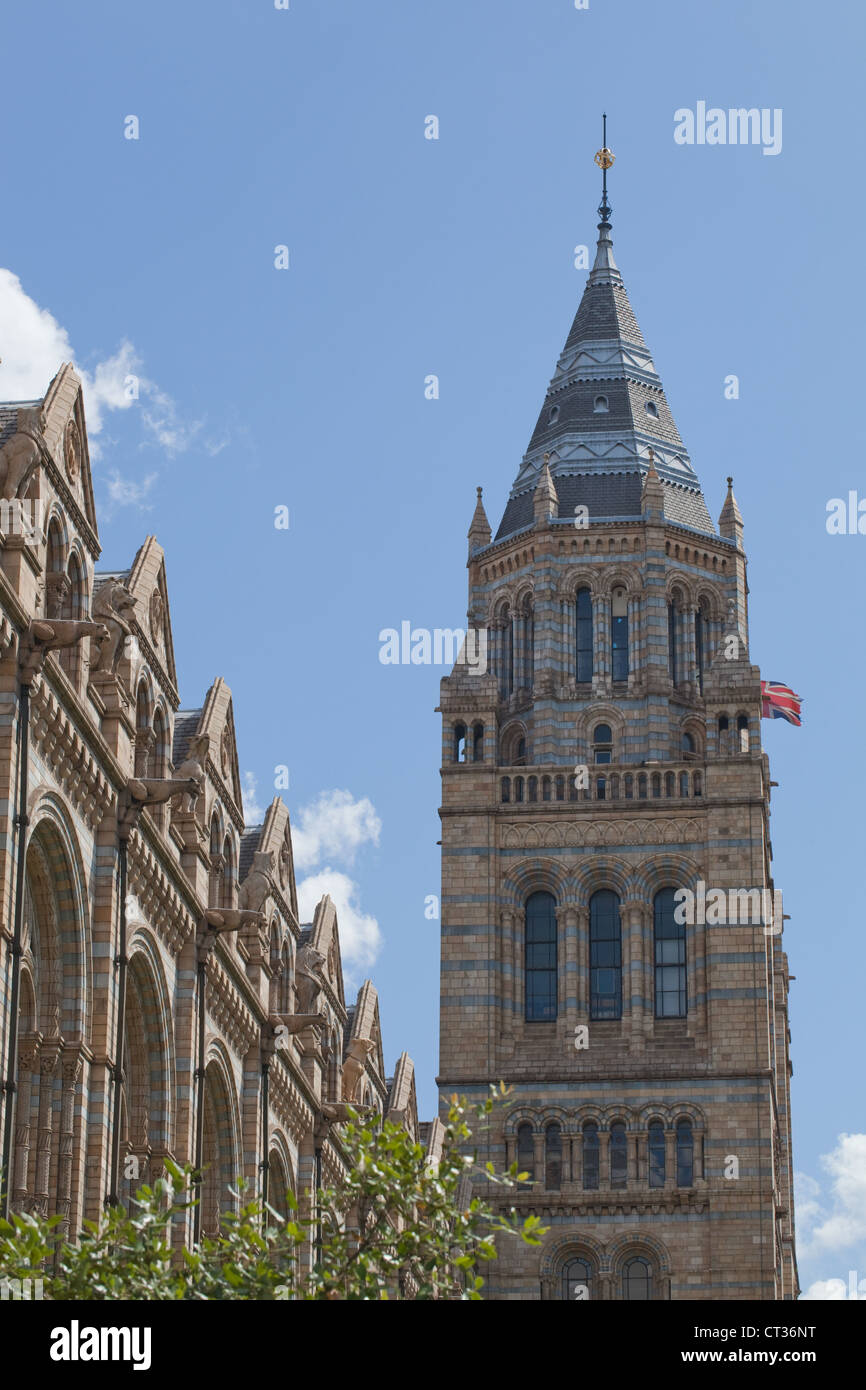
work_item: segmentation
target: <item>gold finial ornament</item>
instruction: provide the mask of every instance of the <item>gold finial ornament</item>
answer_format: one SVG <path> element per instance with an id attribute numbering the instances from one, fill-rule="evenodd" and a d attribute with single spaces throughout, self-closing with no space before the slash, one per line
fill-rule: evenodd
<path id="1" fill-rule="evenodd" d="M 615 161 L 615 157 L 611 150 L 606 146 L 595 153 L 594 160 L 598 167 L 605 171 L 613 166 Z"/>

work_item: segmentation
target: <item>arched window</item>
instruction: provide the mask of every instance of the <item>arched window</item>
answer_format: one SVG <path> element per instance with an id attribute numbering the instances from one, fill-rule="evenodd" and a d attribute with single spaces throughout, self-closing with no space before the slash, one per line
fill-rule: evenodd
<path id="1" fill-rule="evenodd" d="M 538 780 L 536 776 L 531 776 L 528 780 L 528 798 L 529 802 L 538 802 Z"/>
<path id="2" fill-rule="evenodd" d="M 554 424 L 558 419 L 560 411 L 559 405 L 554 405 L 550 408 L 548 422 L 550 424 Z"/>
<path id="3" fill-rule="evenodd" d="M 627 1184 L 627 1136 L 625 1124 L 621 1122 L 615 1122 L 610 1129 L 610 1146 L 609 1151 L 610 1179 L 611 1187 L 618 1189 L 625 1188 Z"/>
<path id="4" fill-rule="evenodd" d="M 501 780 L 501 799 L 504 804 L 510 801 L 510 789 L 511 785 L 510 778 L 504 776 Z"/>
<path id="5" fill-rule="evenodd" d="M 664 1129 L 662 1123 L 654 1120 L 649 1126 L 648 1139 L 648 1154 L 649 1184 L 650 1188 L 663 1188 L 665 1184 L 666 1170 L 666 1145 Z"/>
<path id="6" fill-rule="evenodd" d="M 737 718 L 738 743 L 740 752 L 745 753 L 749 752 L 749 721 L 748 716 L 744 714 L 739 714 Z"/>
<path id="7" fill-rule="evenodd" d="M 60 616 L 67 619 L 80 620 L 86 617 L 87 600 L 85 576 L 76 553 L 69 555 L 67 570 L 68 585 Z M 76 689 L 80 681 L 82 657 L 81 643 L 76 643 L 72 646 L 58 651 L 60 662 Z"/>
<path id="8" fill-rule="evenodd" d="M 577 591 L 575 607 L 576 635 L 576 682 L 589 683 L 593 676 L 593 618 L 591 593 L 589 588 L 583 587 Z"/>
<path id="9" fill-rule="evenodd" d="M 618 896 L 610 890 L 599 890 L 590 899 L 590 1018 L 595 1019 L 619 1019 L 622 1013 L 622 968 L 620 906 Z"/>
<path id="10" fill-rule="evenodd" d="M 610 764 L 612 760 L 612 732 L 609 724 L 598 724 L 593 731 L 593 755 L 595 764 Z"/>
<path id="11" fill-rule="evenodd" d="M 562 1182 L 562 1136 L 561 1127 L 558 1123 L 554 1122 L 547 1126 L 545 1133 L 545 1188 L 550 1191 L 560 1191 Z"/>
<path id="12" fill-rule="evenodd" d="M 220 906 L 228 908 L 233 908 L 235 904 L 235 863 L 233 843 L 230 836 L 226 835 L 223 844 L 223 864 L 221 897 Z"/>
<path id="13" fill-rule="evenodd" d="M 626 589 L 619 587 L 613 590 L 611 606 L 611 649 L 612 681 L 623 682 L 627 681 L 629 673 L 629 634 L 628 601 Z"/>
<path id="14" fill-rule="evenodd" d="M 473 761 L 483 761 L 484 755 L 484 725 L 481 723 L 476 723 L 473 727 Z"/>
<path id="15" fill-rule="evenodd" d="M 453 741 L 453 761 L 458 762 L 466 762 L 466 726 L 462 722 L 454 726 Z"/>
<path id="16" fill-rule="evenodd" d="M 517 1129 L 517 1156 L 518 1172 L 527 1174 L 526 1182 L 531 1183 L 534 1179 L 534 1138 L 532 1126 L 528 1123 L 523 1123 Z"/>
<path id="17" fill-rule="evenodd" d="M 609 402 L 607 396 L 603 395 L 597 395 L 594 400 L 594 413 L 609 413 Z"/>
<path id="18" fill-rule="evenodd" d="M 660 1018 L 671 1017 L 685 1017 L 687 1010 L 686 981 L 686 955 L 685 924 L 675 921 L 676 907 L 673 888 L 664 888 L 657 893 L 654 902 L 655 1015 Z"/>
<path id="19" fill-rule="evenodd" d="M 557 1015 L 557 927 L 555 898 L 548 892 L 535 892 L 527 899 L 525 917 L 525 1018 L 530 1021 L 554 1020 Z"/>
<path id="20" fill-rule="evenodd" d="M 694 1150 L 692 1126 L 688 1119 L 681 1119 L 677 1122 L 676 1131 L 677 1187 L 692 1187 L 694 1182 Z"/>
<path id="21" fill-rule="evenodd" d="M 531 597 L 527 595 L 523 601 L 519 620 L 520 628 L 521 666 L 519 684 L 522 688 L 532 689 L 534 669 L 534 614 Z"/>
<path id="22" fill-rule="evenodd" d="M 586 1301 L 590 1299 L 591 1276 L 591 1269 L 589 1263 L 583 1259 L 575 1258 L 564 1263 L 562 1274 L 562 1301 Z"/>
<path id="23" fill-rule="evenodd" d="M 624 1301 L 643 1301 L 652 1300 L 653 1296 L 652 1285 L 652 1267 L 645 1258 L 637 1256 L 630 1259 L 624 1264 L 622 1274 L 622 1296 Z"/>
<path id="24" fill-rule="evenodd" d="M 703 692 L 703 680 L 706 660 L 708 653 L 709 618 L 706 606 L 706 600 L 701 600 L 699 607 L 695 610 L 695 648 L 699 690 Z"/>
<path id="25" fill-rule="evenodd" d="M 582 1183 L 584 1190 L 597 1190 L 599 1186 L 599 1132 L 597 1123 L 591 1121 L 584 1124 L 582 1132 Z"/>
<path id="26" fill-rule="evenodd" d="M 150 726 L 150 704 L 146 682 L 140 681 L 136 695 L 136 725 L 134 767 L 135 776 L 141 778 L 148 776 L 148 766 L 153 736 Z"/>
<path id="27" fill-rule="evenodd" d="M 695 752 L 695 741 L 693 736 L 688 732 L 683 732 L 681 742 L 681 749 L 684 756 L 689 757 L 693 756 Z"/>
<path id="28" fill-rule="evenodd" d="M 668 605 L 668 642 L 669 672 L 672 682 L 675 686 L 679 682 L 677 627 L 678 617 L 676 601 L 672 598 Z"/>

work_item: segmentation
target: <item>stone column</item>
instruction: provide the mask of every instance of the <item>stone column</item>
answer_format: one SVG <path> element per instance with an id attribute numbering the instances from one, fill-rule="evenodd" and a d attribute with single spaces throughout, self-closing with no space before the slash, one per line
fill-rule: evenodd
<path id="1" fill-rule="evenodd" d="M 564 939 L 564 973 L 565 985 L 563 993 L 564 1008 L 563 1013 L 569 1041 L 568 1045 L 573 1046 L 574 1031 L 577 1024 L 582 1021 L 579 1015 L 580 1005 L 580 994 L 578 968 L 578 945 L 579 915 L 577 909 L 572 906 L 557 909 L 557 921 Z"/>
<path id="2" fill-rule="evenodd" d="M 665 1178 L 664 1191 L 673 1191 L 676 1187 L 676 1136 L 674 1130 L 665 1130 Z"/>
<path id="3" fill-rule="evenodd" d="M 64 1218 L 58 1230 L 63 1237 L 69 1235 L 69 1216 L 71 1207 L 74 1131 L 74 1102 L 78 1078 L 81 1067 L 81 1054 L 76 1050 L 71 1054 L 64 1056 L 62 1062 L 62 1080 L 56 1210 Z"/>
<path id="4" fill-rule="evenodd" d="M 53 1135 L 53 1084 L 59 1053 L 59 1041 L 53 1040 L 48 1044 L 44 1044 L 40 1056 L 40 1070 L 36 1170 L 34 1188 L 34 1208 L 46 1216 L 49 1211 L 49 1200 Z"/>
<path id="5" fill-rule="evenodd" d="M 576 1023 L 589 1023 L 590 1007 L 589 982 L 589 908 L 582 907 L 575 910 L 576 930 L 575 946 L 577 1018 Z M 592 1046 L 592 1030 L 590 1024 L 590 1049 Z"/>
<path id="6" fill-rule="evenodd" d="M 683 611 L 684 633 L 684 679 L 696 685 L 695 674 L 697 666 L 695 635 L 695 618 L 697 610 L 696 605 L 687 605 Z"/>
<path id="7" fill-rule="evenodd" d="M 628 621 L 629 656 L 628 691 L 633 692 L 639 683 L 643 664 L 643 656 L 640 646 L 641 639 L 640 622 L 640 598 L 636 595 L 629 595 L 627 603 Z"/>
<path id="8" fill-rule="evenodd" d="M 515 929 L 515 913 L 509 909 L 503 911 L 500 915 L 501 928 L 500 943 L 502 966 L 502 994 L 500 1004 L 500 1031 L 508 1035 L 512 1033 L 516 1017 L 517 1001 L 517 949 Z"/>
<path id="9" fill-rule="evenodd" d="M 610 1151 L 610 1135 L 608 1130 L 599 1130 L 599 1190 L 610 1191 L 610 1165 L 609 1161 Z"/>
<path id="10" fill-rule="evenodd" d="M 16 1101 L 15 1150 L 13 1172 L 12 1207 L 18 1211 L 24 1210 L 28 1192 L 31 1140 L 31 1099 L 34 1075 L 37 1071 L 39 1055 L 39 1034 L 20 1038 L 18 1065 L 18 1090 Z"/>

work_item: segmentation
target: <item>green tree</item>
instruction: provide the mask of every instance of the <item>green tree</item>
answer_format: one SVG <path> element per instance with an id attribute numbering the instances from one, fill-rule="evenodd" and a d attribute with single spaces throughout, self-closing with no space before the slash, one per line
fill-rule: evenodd
<path id="1" fill-rule="evenodd" d="M 496 1257 L 500 1238 L 536 1244 L 544 1232 L 536 1215 L 519 1220 L 512 1209 L 503 1210 L 471 1192 L 471 1178 L 508 1190 L 527 1177 L 513 1168 L 498 1174 L 491 1163 L 479 1164 L 474 1144 L 489 1120 L 495 1102 L 493 1094 L 475 1108 L 454 1096 L 446 1116 L 440 1152 L 435 1163 L 401 1125 L 368 1121 L 358 1114 L 339 1129 L 339 1143 L 346 1169 L 344 1181 L 311 1195 L 309 1213 L 301 1218 L 292 1193 L 288 1220 L 246 1196 L 242 1183 L 232 1192 L 238 1208 L 224 1216 L 218 1236 L 204 1238 L 197 1249 L 179 1251 L 173 1232 L 186 1218 L 197 1191 L 192 1170 L 166 1165 L 168 1176 L 138 1190 L 130 1213 L 119 1206 L 109 1208 L 94 1222 L 87 1221 L 78 1241 L 58 1238 L 60 1218 L 18 1213 L 0 1223 L 0 1278 L 43 1278 L 46 1297 L 69 1300 L 263 1300 L 289 1298 L 304 1300 L 481 1299 L 484 1281 L 480 1270 Z M 314 1271 L 301 1273 L 299 1254 L 312 1242 L 315 1255 Z"/>

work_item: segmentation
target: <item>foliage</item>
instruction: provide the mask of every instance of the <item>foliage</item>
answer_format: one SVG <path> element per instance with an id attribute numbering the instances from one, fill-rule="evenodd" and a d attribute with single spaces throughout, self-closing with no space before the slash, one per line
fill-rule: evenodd
<path id="1" fill-rule="evenodd" d="M 470 1117 L 484 1125 L 494 1106 L 493 1094 L 473 1111 L 462 1098 L 453 1097 L 445 1121 L 441 1151 L 435 1164 L 401 1124 L 372 1122 L 354 1112 L 337 1137 L 346 1172 L 339 1184 L 321 1189 L 302 1217 L 290 1192 L 288 1219 L 246 1197 L 242 1183 L 232 1193 L 236 1209 L 224 1214 L 219 1235 L 204 1238 L 193 1251 L 180 1244 L 197 1191 L 192 1170 L 166 1163 L 167 1176 L 138 1190 L 130 1213 L 120 1206 L 108 1207 L 97 1221 L 86 1221 L 77 1242 L 59 1236 L 60 1217 L 17 1212 L 0 1224 L 0 1279 L 42 1278 L 46 1298 L 77 1301 L 106 1300 L 189 1301 L 299 1299 L 303 1300 L 480 1299 L 483 1280 L 478 1268 L 496 1258 L 498 1237 L 537 1244 L 543 1230 L 536 1215 L 520 1221 L 511 1210 L 504 1213 L 470 1190 L 469 1179 L 508 1189 L 527 1177 L 512 1169 L 498 1174 L 491 1163 L 477 1164 Z M 301 1272 L 303 1249 L 315 1252 L 315 1268 Z"/>

